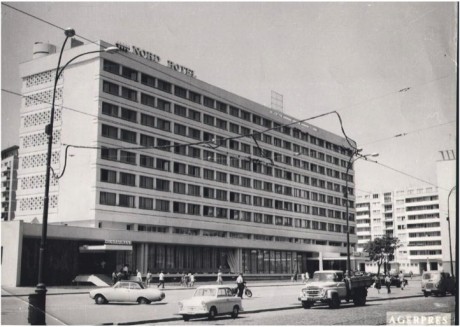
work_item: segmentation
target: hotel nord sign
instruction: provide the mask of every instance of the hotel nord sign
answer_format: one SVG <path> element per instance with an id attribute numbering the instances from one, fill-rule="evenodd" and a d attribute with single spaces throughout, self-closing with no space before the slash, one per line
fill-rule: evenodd
<path id="1" fill-rule="evenodd" d="M 128 46 L 117 41 L 116 45 L 120 50 L 125 52 L 132 53 L 139 56 L 151 61 L 158 63 L 160 63 L 161 58 L 157 55 L 145 50 L 139 48 L 135 46 Z M 194 71 L 186 67 L 168 60 L 167 61 L 167 67 L 176 71 L 184 74 L 191 77 L 197 77 L 194 75 Z"/>

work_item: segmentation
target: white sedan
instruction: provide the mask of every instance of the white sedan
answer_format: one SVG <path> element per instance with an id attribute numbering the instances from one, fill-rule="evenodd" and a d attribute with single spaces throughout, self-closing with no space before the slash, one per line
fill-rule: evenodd
<path id="1" fill-rule="evenodd" d="M 212 285 L 210 286 L 201 286 L 196 289 L 193 297 L 179 302 L 179 314 L 182 315 L 184 321 L 188 321 L 192 317 L 203 317 L 207 316 L 210 321 L 218 315 L 230 314 L 232 318 L 237 318 L 240 311 L 243 311 L 241 298 L 234 296 L 230 287 L 221 285 Z"/>
<path id="2" fill-rule="evenodd" d="M 165 293 L 156 289 L 146 288 L 141 282 L 133 281 L 120 281 L 111 287 L 101 288 L 90 291 L 89 295 L 91 299 L 94 299 L 96 304 L 104 304 L 110 302 L 137 302 L 140 304 L 148 304 L 154 301 L 162 301 L 165 297 Z"/>

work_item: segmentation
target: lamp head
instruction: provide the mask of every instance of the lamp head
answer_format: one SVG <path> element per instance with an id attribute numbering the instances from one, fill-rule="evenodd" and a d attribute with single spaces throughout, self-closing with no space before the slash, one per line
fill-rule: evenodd
<path id="1" fill-rule="evenodd" d="M 119 48 L 114 46 L 110 46 L 112 47 L 108 47 L 104 49 L 104 52 L 109 53 L 115 53 L 119 51 Z"/>
<path id="2" fill-rule="evenodd" d="M 74 29 L 72 28 L 66 28 L 64 31 L 64 32 L 67 38 L 68 37 L 72 37 L 76 35 L 74 34 L 76 34 Z"/>

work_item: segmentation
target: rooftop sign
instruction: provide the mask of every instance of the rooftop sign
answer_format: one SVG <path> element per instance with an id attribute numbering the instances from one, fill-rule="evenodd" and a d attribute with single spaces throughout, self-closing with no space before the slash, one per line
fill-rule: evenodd
<path id="1" fill-rule="evenodd" d="M 160 63 L 161 59 L 159 56 L 148 51 L 139 48 L 135 46 L 129 46 L 122 43 L 118 41 L 115 45 L 120 49 L 118 50 L 134 54 L 148 60 L 158 63 Z M 167 60 L 166 66 L 171 69 L 184 74 L 191 77 L 197 77 L 194 75 L 194 71 L 186 67 L 171 61 L 172 60 Z"/>

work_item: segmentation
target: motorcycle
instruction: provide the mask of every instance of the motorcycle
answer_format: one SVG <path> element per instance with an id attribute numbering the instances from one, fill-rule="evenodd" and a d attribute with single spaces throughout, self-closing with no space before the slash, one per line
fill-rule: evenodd
<path id="1" fill-rule="evenodd" d="M 252 291 L 248 288 L 247 287 L 245 281 L 244 284 L 244 289 L 243 294 L 248 297 L 252 297 Z M 237 287 L 230 289 L 232 290 L 232 294 L 235 296 L 237 296 L 238 292 L 238 287 Z"/>

